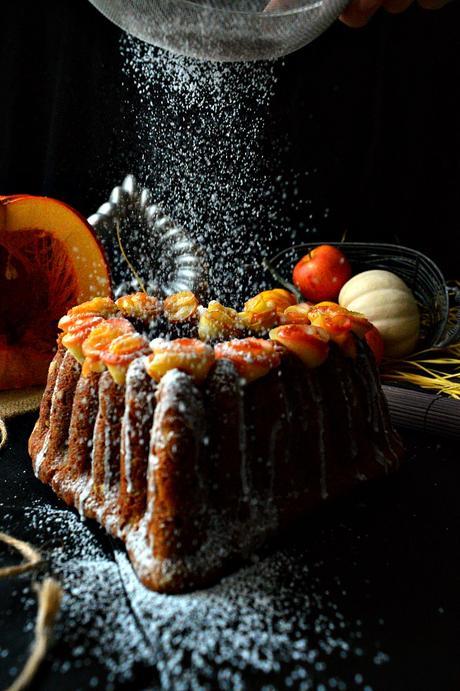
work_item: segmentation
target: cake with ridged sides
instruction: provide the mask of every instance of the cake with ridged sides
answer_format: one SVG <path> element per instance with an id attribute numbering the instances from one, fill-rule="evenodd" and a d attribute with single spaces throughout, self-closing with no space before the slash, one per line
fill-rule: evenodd
<path id="1" fill-rule="evenodd" d="M 401 442 L 391 426 L 373 355 L 363 337 L 370 324 L 362 317 L 330 303 L 298 304 L 288 291 L 276 288 L 253 297 L 239 313 L 214 301 L 204 308 L 191 292 L 178 293 L 162 301 L 139 292 L 115 300 L 99 297 L 69 310 L 59 323 L 61 331 L 36 425 L 28 443 L 35 474 L 84 517 L 95 519 L 112 535 L 122 539 L 138 577 L 147 587 L 170 594 L 205 586 L 233 569 L 269 538 L 324 501 L 348 492 L 363 480 L 378 478 L 398 468 L 402 455 Z"/>

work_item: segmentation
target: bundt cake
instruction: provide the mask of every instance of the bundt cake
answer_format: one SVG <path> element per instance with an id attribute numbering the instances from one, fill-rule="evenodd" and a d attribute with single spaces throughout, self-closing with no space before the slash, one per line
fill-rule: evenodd
<path id="1" fill-rule="evenodd" d="M 328 498 L 345 493 L 362 480 L 376 478 L 397 468 L 402 454 L 401 444 L 391 426 L 374 359 L 363 337 L 370 324 L 362 317 L 330 303 L 297 305 L 291 293 L 280 289 L 264 292 L 247 302 L 241 313 L 212 301 L 205 309 L 190 292 L 179 293 L 162 301 L 139 292 L 116 300 L 100 297 L 71 309 L 58 323 L 62 331 L 29 447 L 36 475 L 85 517 L 95 518 L 109 533 L 123 540 L 139 579 L 149 588 L 170 593 L 204 586 L 230 570 L 269 537 Z"/>

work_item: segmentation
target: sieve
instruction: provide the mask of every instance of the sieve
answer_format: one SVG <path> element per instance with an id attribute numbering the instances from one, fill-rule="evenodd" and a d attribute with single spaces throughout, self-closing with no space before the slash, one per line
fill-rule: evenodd
<path id="1" fill-rule="evenodd" d="M 311 42 L 330 26 L 347 4 L 349 0 L 89 0 L 92 4 L 121 29 L 148 43 L 179 54 L 215 61 L 249 61 L 265 59 L 273 59 L 292 52 Z"/>

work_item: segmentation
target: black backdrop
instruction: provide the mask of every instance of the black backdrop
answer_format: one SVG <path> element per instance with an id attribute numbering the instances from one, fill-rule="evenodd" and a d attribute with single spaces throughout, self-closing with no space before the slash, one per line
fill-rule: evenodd
<path id="1" fill-rule="evenodd" d="M 293 144 L 285 154 L 287 166 L 302 171 L 306 166 L 316 170 L 303 193 L 313 201 L 313 210 L 331 209 L 328 217 L 319 221 L 319 239 L 339 239 L 346 227 L 349 239 L 397 241 L 421 249 L 437 260 L 448 277 L 458 276 L 457 259 L 459 243 L 457 202 L 460 185 L 459 107 L 460 75 L 460 3 L 456 0 L 439 12 L 426 12 L 414 6 L 403 15 L 393 16 L 380 12 L 364 30 L 351 30 L 338 23 L 315 42 L 285 60 L 273 106 L 276 118 L 287 130 Z M 24 192 L 60 197 L 86 214 L 92 213 L 106 198 L 108 191 L 131 169 L 135 152 L 128 142 L 135 110 L 121 91 L 120 33 L 85 0 L 38 0 L 33 3 L 2 3 L 0 26 L 0 194 Z"/>

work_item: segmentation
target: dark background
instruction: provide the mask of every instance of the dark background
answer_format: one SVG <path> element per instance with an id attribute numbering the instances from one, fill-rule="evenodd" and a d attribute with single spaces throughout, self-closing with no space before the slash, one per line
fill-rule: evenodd
<path id="1" fill-rule="evenodd" d="M 350 240 L 394 241 L 421 249 L 437 261 L 449 279 L 459 275 L 457 260 L 458 241 L 457 192 L 460 185 L 459 107 L 460 61 L 460 4 L 455 0 L 441 11 L 429 12 L 414 6 L 402 15 L 392 16 L 380 11 L 364 30 L 351 30 L 338 22 L 314 43 L 286 59 L 281 69 L 272 112 L 273 127 L 285 129 L 293 145 L 284 153 L 284 164 L 294 170 L 314 169 L 300 193 L 311 200 L 319 239 L 340 239 L 346 228 Z M 137 149 L 129 139 L 134 125 L 135 93 L 128 105 L 129 87 L 121 88 L 120 32 L 84 0 L 44 0 L 33 3 L 3 3 L 0 26 L 0 193 L 44 194 L 63 199 L 89 216 L 105 200 L 110 189 L 135 168 Z M 277 246 L 286 245 L 280 237 Z"/>

